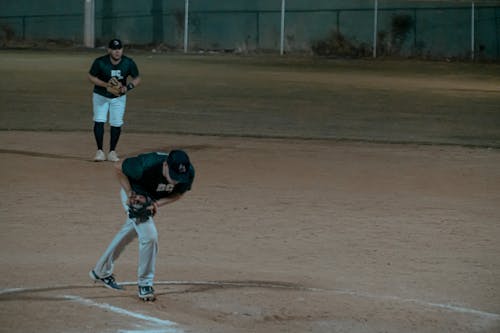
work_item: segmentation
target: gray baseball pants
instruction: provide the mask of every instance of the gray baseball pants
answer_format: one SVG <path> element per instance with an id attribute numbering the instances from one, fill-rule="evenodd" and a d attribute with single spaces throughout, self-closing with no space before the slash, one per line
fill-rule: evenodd
<path id="1" fill-rule="evenodd" d="M 127 194 L 122 188 L 120 192 L 122 205 L 127 213 L 127 219 L 119 232 L 115 236 L 104 253 L 98 261 L 94 269 L 95 273 L 102 278 L 108 277 L 113 273 L 114 263 L 128 244 L 138 236 L 139 247 L 138 270 L 138 286 L 153 286 L 153 282 L 155 271 L 155 264 L 158 251 L 158 235 L 154 221 L 151 217 L 146 221 L 136 225 L 135 220 L 128 218 Z"/>

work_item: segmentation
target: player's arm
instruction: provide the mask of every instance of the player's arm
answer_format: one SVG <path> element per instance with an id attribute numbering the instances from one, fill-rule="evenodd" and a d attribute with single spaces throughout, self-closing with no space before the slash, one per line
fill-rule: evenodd
<path id="1" fill-rule="evenodd" d="M 122 166 L 124 161 L 118 161 L 120 162 L 115 162 L 114 166 L 115 168 L 116 174 L 118 181 L 121 186 L 125 191 L 129 197 L 130 197 L 132 190 L 130 182 L 127 175 L 123 172 Z"/>
<path id="2" fill-rule="evenodd" d="M 97 86 L 104 87 L 105 89 L 108 85 L 108 83 L 99 79 L 99 78 L 90 74 L 88 74 L 88 78 L 90 82 Z"/>
<path id="3" fill-rule="evenodd" d="M 141 79 L 137 65 L 133 60 L 131 60 L 130 65 L 130 70 L 129 75 L 130 79 L 126 85 L 127 86 L 123 87 L 122 92 L 124 94 L 138 86 L 141 82 Z"/>
<path id="4" fill-rule="evenodd" d="M 162 198 L 156 201 L 157 208 L 165 205 L 170 204 L 178 200 L 182 197 L 182 194 L 175 194 L 168 197 Z"/>
<path id="5" fill-rule="evenodd" d="M 134 84 L 134 86 L 138 86 L 139 85 L 141 81 L 141 77 L 139 76 L 135 77 L 133 77 L 130 82 Z"/>
<path id="6" fill-rule="evenodd" d="M 126 86 L 122 87 L 122 93 L 124 94 L 138 86 L 140 84 L 141 80 L 140 76 L 136 76 L 138 77 L 132 77 L 132 79 L 128 82 Z"/>
<path id="7" fill-rule="evenodd" d="M 183 197 L 185 193 L 191 189 L 191 185 L 194 178 L 194 172 L 193 170 L 190 179 L 190 183 L 184 184 L 179 184 L 175 185 L 175 188 L 173 193 L 167 197 L 161 199 L 157 201 L 157 205 L 158 207 L 175 202 Z"/>

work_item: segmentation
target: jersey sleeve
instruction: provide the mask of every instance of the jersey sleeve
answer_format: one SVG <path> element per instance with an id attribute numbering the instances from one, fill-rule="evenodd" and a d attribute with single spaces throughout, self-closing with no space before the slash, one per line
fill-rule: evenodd
<path id="1" fill-rule="evenodd" d="M 137 66 L 135 62 L 131 58 L 130 61 L 130 76 L 133 78 L 135 78 L 139 76 L 139 71 Z"/>
<path id="2" fill-rule="evenodd" d="M 124 174 L 132 180 L 137 181 L 141 179 L 147 171 L 159 166 L 163 163 L 164 158 L 162 155 L 155 152 L 156 153 L 151 153 L 141 154 L 135 157 L 132 157 L 125 159 L 122 165 L 122 170 Z"/>
<path id="3" fill-rule="evenodd" d="M 133 157 L 125 159 L 122 164 L 122 172 L 129 178 L 134 180 L 138 180 L 142 177 L 144 170 L 142 162 L 140 157 L 138 155 L 137 157 Z"/>
<path id="4" fill-rule="evenodd" d="M 99 75 L 100 71 L 99 60 L 97 59 L 95 59 L 89 71 L 89 74 L 96 77 Z"/>

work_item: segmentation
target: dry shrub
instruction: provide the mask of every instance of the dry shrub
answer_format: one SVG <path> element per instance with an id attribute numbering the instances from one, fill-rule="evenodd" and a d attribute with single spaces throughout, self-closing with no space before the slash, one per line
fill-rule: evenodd
<path id="1" fill-rule="evenodd" d="M 331 57 L 363 57 L 369 55 L 370 51 L 370 47 L 369 47 L 364 43 L 357 44 L 355 41 L 351 41 L 338 31 L 334 30 L 326 38 L 319 40 L 313 41 L 311 47 L 312 51 L 315 55 Z"/>

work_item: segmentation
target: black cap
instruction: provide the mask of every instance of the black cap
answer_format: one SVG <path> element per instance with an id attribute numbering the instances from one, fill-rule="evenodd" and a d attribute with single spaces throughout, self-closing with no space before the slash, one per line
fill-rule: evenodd
<path id="1" fill-rule="evenodd" d="M 169 171 L 169 175 L 172 179 L 181 183 L 191 183 L 190 177 L 191 178 L 190 174 L 192 174 L 192 167 L 188 155 L 184 151 L 180 150 L 173 150 L 168 154 L 167 161 Z"/>
<path id="2" fill-rule="evenodd" d="M 112 39 L 109 43 L 108 47 L 111 49 L 115 50 L 117 49 L 121 49 L 123 48 L 123 44 L 122 44 L 121 40 L 117 39 Z"/>

